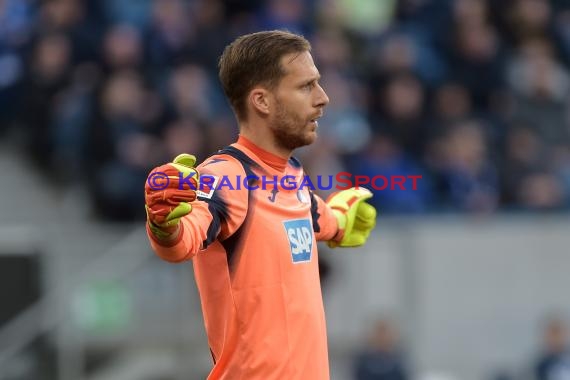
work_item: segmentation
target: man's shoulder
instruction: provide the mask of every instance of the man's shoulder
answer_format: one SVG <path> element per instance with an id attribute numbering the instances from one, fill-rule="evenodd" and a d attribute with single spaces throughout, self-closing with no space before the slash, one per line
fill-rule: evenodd
<path id="1" fill-rule="evenodd" d="M 252 169 L 260 167 L 259 163 L 245 152 L 233 145 L 231 145 L 219 150 L 204 160 L 202 164 L 197 168 L 212 172 L 216 172 L 219 174 L 224 174 L 228 171 L 240 173 L 250 174 Z"/>
<path id="2" fill-rule="evenodd" d="M 240 183 L 240 179 L 245 177 L 246 173 L 243 166 L 238 159 L 231 155 L 225 153 L 220 150 L 207 158 L 199 165 L 197 166 L 197 170 L 200 176 L 200 186 L 203 187 L 198 194 L 199 199 L 204 200 L 209 200 L 209 202 L 228 204 L 238 202 L 241 197 L 241 193 L 247 194 L 247 190 L 236 185 Z M 227 193 L 228 190 L 235 190 L 230 193 Z"/>
<path id="3" fill-rule="evenodd" d="M 241 161 L 227 148 L 231 148 L 231 146 L 217 151 L 204 160 L 197 168 L 201 172 L 206 172 L 214 174 L 227 174 L 227 172 L 243 171 Z"/>
<path id="4" fill-rule="evenodd" d="M 247 194 L 248 188 L 244 185 L 247 181 L 248 176 L 254 175 L 252 169 L 257 163 L 240 150 L 232 146 L 229 146 L 219 150 L 207 158 L 197 167 L 197 171 L 200 173 L 201 183 L 208 185 L 212 190 L 209 194 L 215 189 L 217 194 L 224 197 L 227 202 L 233 202 L 240 197 L 236 193 Z M 228 190 L 233 190 L 230 197 L 226 194 Z"/>

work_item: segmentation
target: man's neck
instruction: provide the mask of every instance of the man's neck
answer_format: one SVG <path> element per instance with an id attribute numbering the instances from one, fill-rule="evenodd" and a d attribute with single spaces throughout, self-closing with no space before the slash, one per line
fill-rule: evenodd
<path id="1" fill-rule="evenodd" d="M 269 128 L 257 128 L 255 132 L 252 131 L 255 129 L 243 124 L 240 127 L 240 135 L 245 137 L 251 142 L 260 148 L 268 152 L 287 160 L 291 157 L 292 151 L 285 148 L 280 147 L 276 144 L 274 139 Z"/>

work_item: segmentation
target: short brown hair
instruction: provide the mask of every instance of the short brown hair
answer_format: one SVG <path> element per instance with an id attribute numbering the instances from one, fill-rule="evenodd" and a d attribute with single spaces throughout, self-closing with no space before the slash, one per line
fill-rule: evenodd
<path id="1" fill-rule="evenodd" d="M 219 61 L 219 75 L 224 91 L 230 102 L 239 121 L 246 117 L 246 98 L 250 90 L 260 84 L 274 89 L 285 74 L 281 64 L 282 56 L 292 53 L 300 53 L 311 50 L 310 43 L 302 36 L 285 31 L 275 30 L 259 32 L 241 36 L 226 47 Z"/>

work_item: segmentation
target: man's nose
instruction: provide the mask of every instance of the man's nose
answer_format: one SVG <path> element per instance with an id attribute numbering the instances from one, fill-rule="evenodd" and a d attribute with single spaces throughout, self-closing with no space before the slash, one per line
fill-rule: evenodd
<path id="1" fill-rule="evenodd" d="M 326 106 L 329 102 L 329 98 L 323 88 L 319 84 L 317 89 L 318 91 L 317 99 L 316 100 L 317 106 L 322 107 Z"/>

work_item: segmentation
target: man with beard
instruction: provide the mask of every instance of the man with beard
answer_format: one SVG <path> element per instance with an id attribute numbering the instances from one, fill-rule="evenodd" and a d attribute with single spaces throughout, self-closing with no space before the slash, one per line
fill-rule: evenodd
<path id="1" fill-rule="evenodd" d="M 192 260 L 214 366 L 208 379 L 291 379 L 324 380 L 329 378 L 326 326 L 319 277 L 316 241 L 327 241 L 330 247 L 353 247 L 363 245 L 375 224 L 376 210 L 364 201 L 372 196 L 365 188 L 343 190 L 333 195 L 325 202 L 313 192 L 311 186 L 303 182 L 304 174 L 302 166 L 291 154 L 294 149 L 313 143 L 317 137 L 318 122 L 329 99 L 319 83 L 319 73 L 310 54 L 310 44 L 301 36 L 282 31 L 268 31 L 242 36 L 226 47 L 220 59 L 219 74 L 225 92 L 237 117 L 240 135 L 237 142 L 219 151 L 195 168 L 196 157 L 182 153 L 172 162 L 154 169 L 149 175 L 145 188 L 145 196 L 148 219 L 147 230 L 151 246 L 158 256 L 172 263 Z"/>

